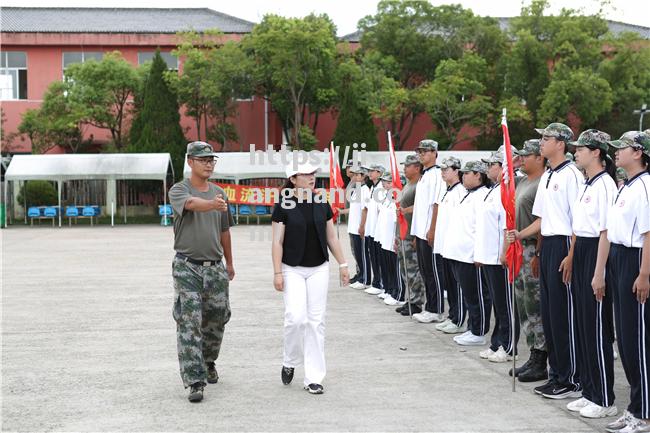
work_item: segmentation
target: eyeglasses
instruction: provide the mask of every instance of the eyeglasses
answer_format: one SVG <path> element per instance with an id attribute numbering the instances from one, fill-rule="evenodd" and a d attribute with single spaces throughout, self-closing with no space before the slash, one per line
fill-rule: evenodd
<path id="1" fill-rule="evenodd" d="M 216 159 L 214 158 L 191 158 L 191 159 L 200 163 L 207 166 L 208 165 L 215 165 L 216 163 Z"/>

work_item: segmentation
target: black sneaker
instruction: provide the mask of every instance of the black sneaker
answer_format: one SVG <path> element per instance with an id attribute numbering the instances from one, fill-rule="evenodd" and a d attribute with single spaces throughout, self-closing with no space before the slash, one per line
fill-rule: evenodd
<path id="1" fill-rule="evenodd" d="M 542 396 L 546 398 L 554 399 L 577 398 L 582 397 L 582 392 L 581 388 L 573 385 L 555 385 L 552 389 L 542 392 Z"/>
<path id="2" fill-rule="evenodd" d="M 422 312 L 422 308 L 417 305 L 413 304 L 411 304 L 411 313 L 413 314 L 417 314 Z M 403 307 L 400 313 L 400 314 L 404 316 L 408 316 L 409 315 L 409 311 L 408 304 L 405 304 L 404 309 Z"/>
<path id="3" fill-rule="evenodd" d="M 533 389 L 535 394 L 541 395 L 545 392 L 551 391 L 556 385 L 555 383 L 550 380 L 548 381 L 542 385 L 538 386 Z"/>
<path id="4" fill-rule="evenodd" d="M 284 385 L 289 385 L 292 381 L 294 374 L 294 368 L 287 367 L 283 366 L 282 368 L 281 375 L 282 381 Z"/>
<path id="5" fill-rule="evenodd" d="M 217 371 L 213 362 L 206 364 L 207 370 L 207 382 L 211 384 L 215 384 L 218 382 L 219 378 Z"/>
<path id="6" fill-rule="evenodd" d="M 303 388 L 306 390 L 311 394 L 323 394 L 324 392 L 323 386 L 319 384 L 313 384 L 313 383 L 306 386 Z"/>
<path id="7" fill-rule="evenodd" d="M 193 403 L 199 402 L 202 401 L 203 397 L 203 393 L 204 385 L 202 382 L 198 382 L 193 384 L 190 386 L 190 391 L 188 396 L 188 400 Z"/>

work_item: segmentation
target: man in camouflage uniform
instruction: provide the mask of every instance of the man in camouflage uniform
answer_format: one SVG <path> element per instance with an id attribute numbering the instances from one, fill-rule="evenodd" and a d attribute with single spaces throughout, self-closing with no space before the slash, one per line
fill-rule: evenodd
<path id="1" fill-rule="evenodd" d="M 229 228 L 234 222 L 224 198 L 226 194 L 220 187 L 208 182 L 218 157 L 209 144 L 202 142 L 192 142 L 187 145 L 187 160 L 191 170 L 191 177 L 176 184 L 169 190 L 169 199 L 174 212 L 174 248 L 176 252 L 172 269 L 174 288 L 173 317 L 177 325 L 177 345 L 181 376 L 185 388 L 190 388 L 188 399 L 191 403 L 203 400 L 203 389 L 206 383 L 217 383 L 218 376 L 214 363 L 218 357 L 226 323 L 230 320 L 229 283 L 234 277 Z"/>
<path id="2" fill-rule="evenodd" d="M 407 237 L 402 241 L 399 237 L 399 230 L 396 230 L 396 236 L 398 240 L 398 246 L 397 250 L 398 254 L 399 264 L 403 270 L 402 275 L 405 275 L 410 298 L 405 298 L 406 304 L 396 309 L 397 312 L 404 316 L 422 311 L 421 306 L 423 301 L 424 283 L 419 270 L 414 236 L 410 234 L 413 208 L 417 183 L 421 177 L 422 165 L 416 155 L 408 155 L 404 163 L 404 173 L 408 181 L 402 191 L 400 206 L 408 223 Z"/>
<path id="3" fill-rule="evenodd" d="M 530 359 L 523 365 L 515 370 L 515 374 L 521 382 L 528 382 L 547 379 L 546 363 L 547 359 L 546 343 L 543 329 L 540 306 L 539 263 L 538 237 L 534 236 L 522 240 L 523 250 L 523 262 L 520 272 L 515 281 L 515 289 L 516 303 L 522 332 L 530 349 Z M 544 158 L 540 154 L 540 139 L 532 139 L 525 142 L 523 148 L 519 152 L 522 162 L 522 169 L 528 176 L 516 178 L 516 224 L 518 230 L 523 230 L 537 218 L 532 215 L 532 211 L 538 185 L 545 168 Z"/>

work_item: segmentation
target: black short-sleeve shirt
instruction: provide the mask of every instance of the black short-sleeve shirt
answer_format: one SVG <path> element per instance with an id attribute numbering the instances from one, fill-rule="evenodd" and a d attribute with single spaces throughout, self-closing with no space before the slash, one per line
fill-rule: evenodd
<path id="1" fill-rule="evenodd" d="M 281 202 L 275 205 L 272 215 L 272 221 L 283 223 L 286 227 L 283 245 L 283 255 L 282 262 L 289 265 L 295 265 L 307 267 L 313 267 L 321 265 L 328 260 L 327 253 L 327 245 L 323 247 L 319 232 L 322 234 L 326 233 L 326 224 L 333 216 L 331 208 L 328 203 L 316 203 L 298 202 L 295 198 L 287 199 L 290 200 L 295 204 L 294 208 L 290 209 L 286 206 L 282 206 Z M 293 225 L 294 218 L 290 218 L 290 213 L 299 212 L 306 225 L 306 230 L 300 232 L 292 230 L 295 227 L 288 227 L 289 224 Z M 295 245 L 300 243 L 304 243 L 302 258 L 290 257 L 292 249 L 287 247 L 289 243 Z M 315 222 L 314 217 L 314 206 L 321 206 L 325 216 L 324 220 Z M 302 238 L 291 238 L 298 237 L 297 233 L 303 233 Z"/>

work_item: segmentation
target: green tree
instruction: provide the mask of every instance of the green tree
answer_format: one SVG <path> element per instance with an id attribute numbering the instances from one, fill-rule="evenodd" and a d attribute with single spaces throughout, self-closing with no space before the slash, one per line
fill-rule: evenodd
<path id="1" fill-rule="evenodd" d="M 361 67 L 351 58 L 347 58 L 339 64 L 336 76 L 338 98 L 336 103 L 338 110 L 337 126 L 334 135 L 335 144 L 343 146 L 350 146 L 356 144 L 366 143 L 366 150 L 377 150 L 377 132 L 367 105 L 364 100 L 364 95 L 369 89 L 369 82 L 363 74 Z"/>
<path id="2" fill-rule="evenodd" d="M 336 28 L 327 15 L 311 15 L 303 18 L 286 18 L 274 15 L 266 15 L 260 24 L 256 26 L 244 42 L 248 53 L 255 62 L 254 74 L 258 92 L 269 98 L 283 123 L 285 131 L 290 132 L 290 142 L 297 148 L 302 148 L 301 132 L 309 121 L 309 113 L 318 118 L 319 113 L 325 109 L 333 97 L 331 82 L 336 52 Z"/>
<path id="3" fill-rule="evenodd" d="M 446 145 L 448 149 L 452 149 L 458 142 L 458 135 L 462 127 L 467 124 L 480 127 L 493 108 L 490 98 L 484 94 L 486 89 L 483 83 L 487 72 L 487 65 L 484 59 L 473 53 L 467 53 L 459 60 L 451 59 L 442 61 L 438 66 L 435 79 L 428 85 L 424 89 L 421 96 L 423 105 L 436 126 L 442 134 L 443 139 L 441 144 Z"/>
<path id="4" fill-rule="evenodd" d="M 58 204 L 58 194 L 56 189 L 51 182 L 42 180 L 27 181 L 20 190 L 16 200 L 22 204 L 26 203 L 27 207 L 34 206 L 49 206 Z"/>
<path id="5" fill-rule="evenodd" d="M 135 118 L 131 129 L 129 151 L 134 152 L 146 153 L 165 152 L 170 153 L 175 173 L 182 174 L 186 141 L 180 125 L 180 117 L 177 97 L 165 80 L 164 75 L 167 67 L 158 50 L 153 59 L 148 76 L 145 81 L 142 98 L 142 105 L 135 114 Z"/>
<path id="6" fill-rule="evenodd" d="M 138 86 L 139 76 L 135 68 L 116 51 L 106 54 L 101 61 L 92 60 L 82 63 L 77 63 L 68 67 L 65 72 L 65 79 L 68 84 L 68 98 L 78 105 L 85 106 L 88 111 L 86 122 L 101 129 L 106 129 L 110 131 L 113 145 L 118 151 L 122 151 L 126 146 L 128 116 L 130 112 L 130 104 L 128 100 L 132 99 Z"/>
<path id="7" fill-rule="evenodd" d="M 85 145 L 92 143 L 92 137 L 88 141 L 84 141 L 84 133 L 88 125 L 88 119 L 91 114 L 89 108 L 74 98 L 69 97 L 71 90 L 71 82 L 56 82 L 51 83 L 44 95 L 40 108 L 26 110 L 23 114 L 18 130 L 20 134 L 27 135 L 31 142 L 33 153 L 41 153 L 57 145 L 72 153 L 78 153 Z"/>
<path id="8" fill-rule="evenodd" d="M 601 116 L 597 124 L 599 129 L 606 131 L 616 138 L 628 130 L 636 130 L 638 126 L 638 116 L 633 114 L 633 110 L 638 108 L 644 103 L 650 103 L 650 48 L 644 45 L 636 34 L 624 34 L 619 37 L 611 39 L 608 43 L 612 50 L 611 56 L 602 61 L 598 70 L 600 76 L 607 80 L 612 89 L 613 101 L 611 110 Z"/>

